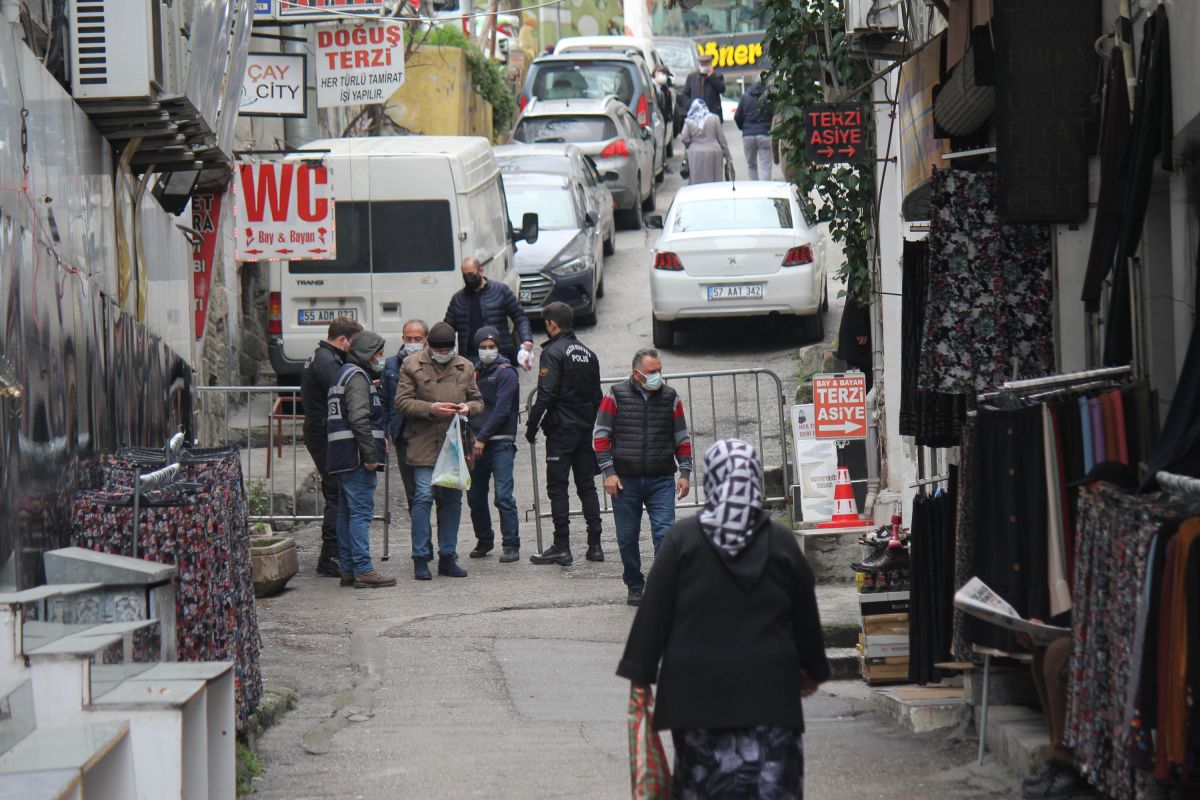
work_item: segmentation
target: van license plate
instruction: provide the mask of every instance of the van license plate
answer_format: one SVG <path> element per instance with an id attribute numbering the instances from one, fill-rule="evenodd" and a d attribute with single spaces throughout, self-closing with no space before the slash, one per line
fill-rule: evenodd
<path id="1" fill-rule="evenodd" d="M 519 301 L 522 305 L 530 305 L 533 301 L 533 291 L 530 289 L 520 289 L 518 297 Z"/>
<path id="2" fill-rule="evenodd" d="M 764 284 L 744 284 L 742 285 L 719 285 L 707 287 L 707 297 L 708 301 L 743 299 L 762 299 L 764 295 Z"/>
<path id="3" fill-rule="evenodd" d="M 300 309 L 298 313 L 298 325 L 326 325 L 339 317 L 345 317 L 356 322 L 358 316 L 355 308 L 318 308 L 316 309 Z"/>

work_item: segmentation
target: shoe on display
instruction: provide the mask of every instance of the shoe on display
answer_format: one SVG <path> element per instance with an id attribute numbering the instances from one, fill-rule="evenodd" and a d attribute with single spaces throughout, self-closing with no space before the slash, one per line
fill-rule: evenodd
<path id="1" fill-rule="evenodd" d="M 359 573 L 354 575 L 354 582 L 353 584 L 355 588 L 375 588 L 395 586 L 397 582 L 395 578 L 385 576 L 374 570 L 366 573 Z"/>
<path id="2" fill-rule="evenodd" d="M 1066 766 L 1055 764 L 1044 774 L 1045 781 L 1031 785 L 1023 785 L 1022 797 L 1026 800 L 1068 800 L 1072 798 L 1093 796 L 1094 792 L 1088 783 L 1074 770 Z"/>
<path id="3" fill-rule="evenodd" d="M 477 541 L 475 548 L 469 552 L 469 557 L 473 559 L 486 557 L 494 548 L 494 544 L 490 542 L 486 543 L 482 541 Z"/>
<path id="4" fill-rule="evenodd" d="M 443 555 L 439 557 L 438 572 L 439 576 L 458 578 L 463 578 L 468 576 L 468 572 L 457 564 L 457 555 Z"/>
<path id="5" fill-rule="evenodd" d="M 422 559 L 414 559 L 414 579 L 426 581 L 432 580 L 432 575 L 429 567 L 428 560 Z"/>
<path id="6" fill-rule="evenodd" d="M 634 606 L 639 606 L 643 596 L 643 589 L 637 588 L 629 588 L 627 595 L 627 605 Z"/>
<path id="7" fill-rule="evenodd" d="M 500 563 L 511 563 L 519 560 L 519 548 L 504 548 L 502 554 L 498 559 Z"/>
<path id="8" fill-rule="evenodd" d="M 535 554 L 530 557 L 531 563 L 539 565 L 546 565 L 555 564 L 563 566 L 567 566 L 573 563 L 573 556 L 568 546 L 562 546 L 555 544 L 540 553 Z"/>
<path id="9" fill-rule="evenodd" d="M 587 561 L 596 562 L 603 562 L 605 559 L 603 550 L 600 544 L 592 544 L 588 546 L 585 557 Z"/>

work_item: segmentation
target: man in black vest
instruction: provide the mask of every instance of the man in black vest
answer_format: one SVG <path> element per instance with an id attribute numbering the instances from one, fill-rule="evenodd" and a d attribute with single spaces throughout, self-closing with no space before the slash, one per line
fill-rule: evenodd
<path id="1" fill-rule="evenodd" d="M 540 427 L 546 434 L 547 494 L 550 500 L 554 529 L 554 545 L 529 559 L 535 564 L 571 565 L 568 482 L 573 471 L 576 492 L 581 502 L 588 536 L 587 561 L 604 561 L 600 538 L 602 527 L 598 494 L 594 483 L 598 468 L 591 440 L 591 433 L 602 397 L 599 362 L 595 353 L 577 340 L 573 327 L 573 311 L 565 303 L 555 302 L 543 308 L 543 317 L 550 339 L 543 344 L 539 365 L 537 398 L 527 423 L 526 438 L 532 445 Z"/>
<path id="2" fill-rule="evenodd" d="M 339 317 L 330 323 L 327 333 L 327 339 L 319 343 L 313 355 L 304 365 L 301 378 L 301 396 L 304 415 L 303 434 L 305 445 L 319 473 L 324 505 L 322 527 L 322 544 L 317 566 L 317 574 L 329 577 L 339 577 L 337 522 L 339 495 L 337 479 L 328 473 L 326 466 L 327 447 L 326 428 L 328 391 L 336 380 L 343 365 L 352 340 L 362 329 L 360 323 L 345 317 Z"/>
<path id="3" fill-rule="evenodd" d="M 650 517 L 652 542 L 656 554 L 675 518 L 675 502 L 688 494 L 693 461 L 692 446 L 682 403 L 675 390 L 663 383 L 661 358 L 657 350 L 648 348 L 637 351 L 633 359 L 633 371 L 629 380 L 613 385 L 603 399 L 594 426 L 594 447 L 604 478 L 604 489 L 612 498 L 617 541 L 624 566 L 623 579 L 628 589 L 627 604 L 640 605 L 645 580 L 641 569 L 640 528 L 643 508 Z"/>

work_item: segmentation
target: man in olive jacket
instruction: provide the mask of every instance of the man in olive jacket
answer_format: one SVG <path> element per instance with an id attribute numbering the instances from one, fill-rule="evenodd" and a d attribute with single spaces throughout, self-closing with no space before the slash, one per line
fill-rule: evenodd
<path id="1" fill-rule="evenodd" d="M 437 574 L 452 577 L 466 577 L 467 572 L 457 564 L 457 540 L 462 508 L 462 491 L 432 486 L 433 471 L 452 419 L 457 414 L 467 417 L 482 414 L 484 410 L 483 398 L 476 384 L 474 364 L 455 353 L 456 331 L 444 322 L 439 322 L 430 329 L 425 350 L 406 359 L 401 368 L 394 407 L 406 418 L 404 433 L 407 445 L 407 458 L 414 471 L 416 491 L 411 511 L 414 576 L 416 580 L 430 580 L 432 526 L 431 515 L 435 493 L 440 499 L 438 515 L 439 562 Z"/>

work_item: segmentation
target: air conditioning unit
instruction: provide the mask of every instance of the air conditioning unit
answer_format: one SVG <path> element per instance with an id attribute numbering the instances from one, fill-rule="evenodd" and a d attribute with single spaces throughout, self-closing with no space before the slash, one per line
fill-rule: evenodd
<path id="1" fill-rule="evenodd" d="M 845 14 L 847 34 L 851 37 L 887 33 L 899 34 L 904 31 L 900 0 L 847 0 Z"/>
<path id="2" fill-rule="evenodd" d="M 181 36 L 177 5 L 155 0 L 76 0 L 68 3 L 71 44 L 71 83 L 73 96 L 78 100 L 151 99 L 164 95 L 175 95 L 181 92 Z"/>

